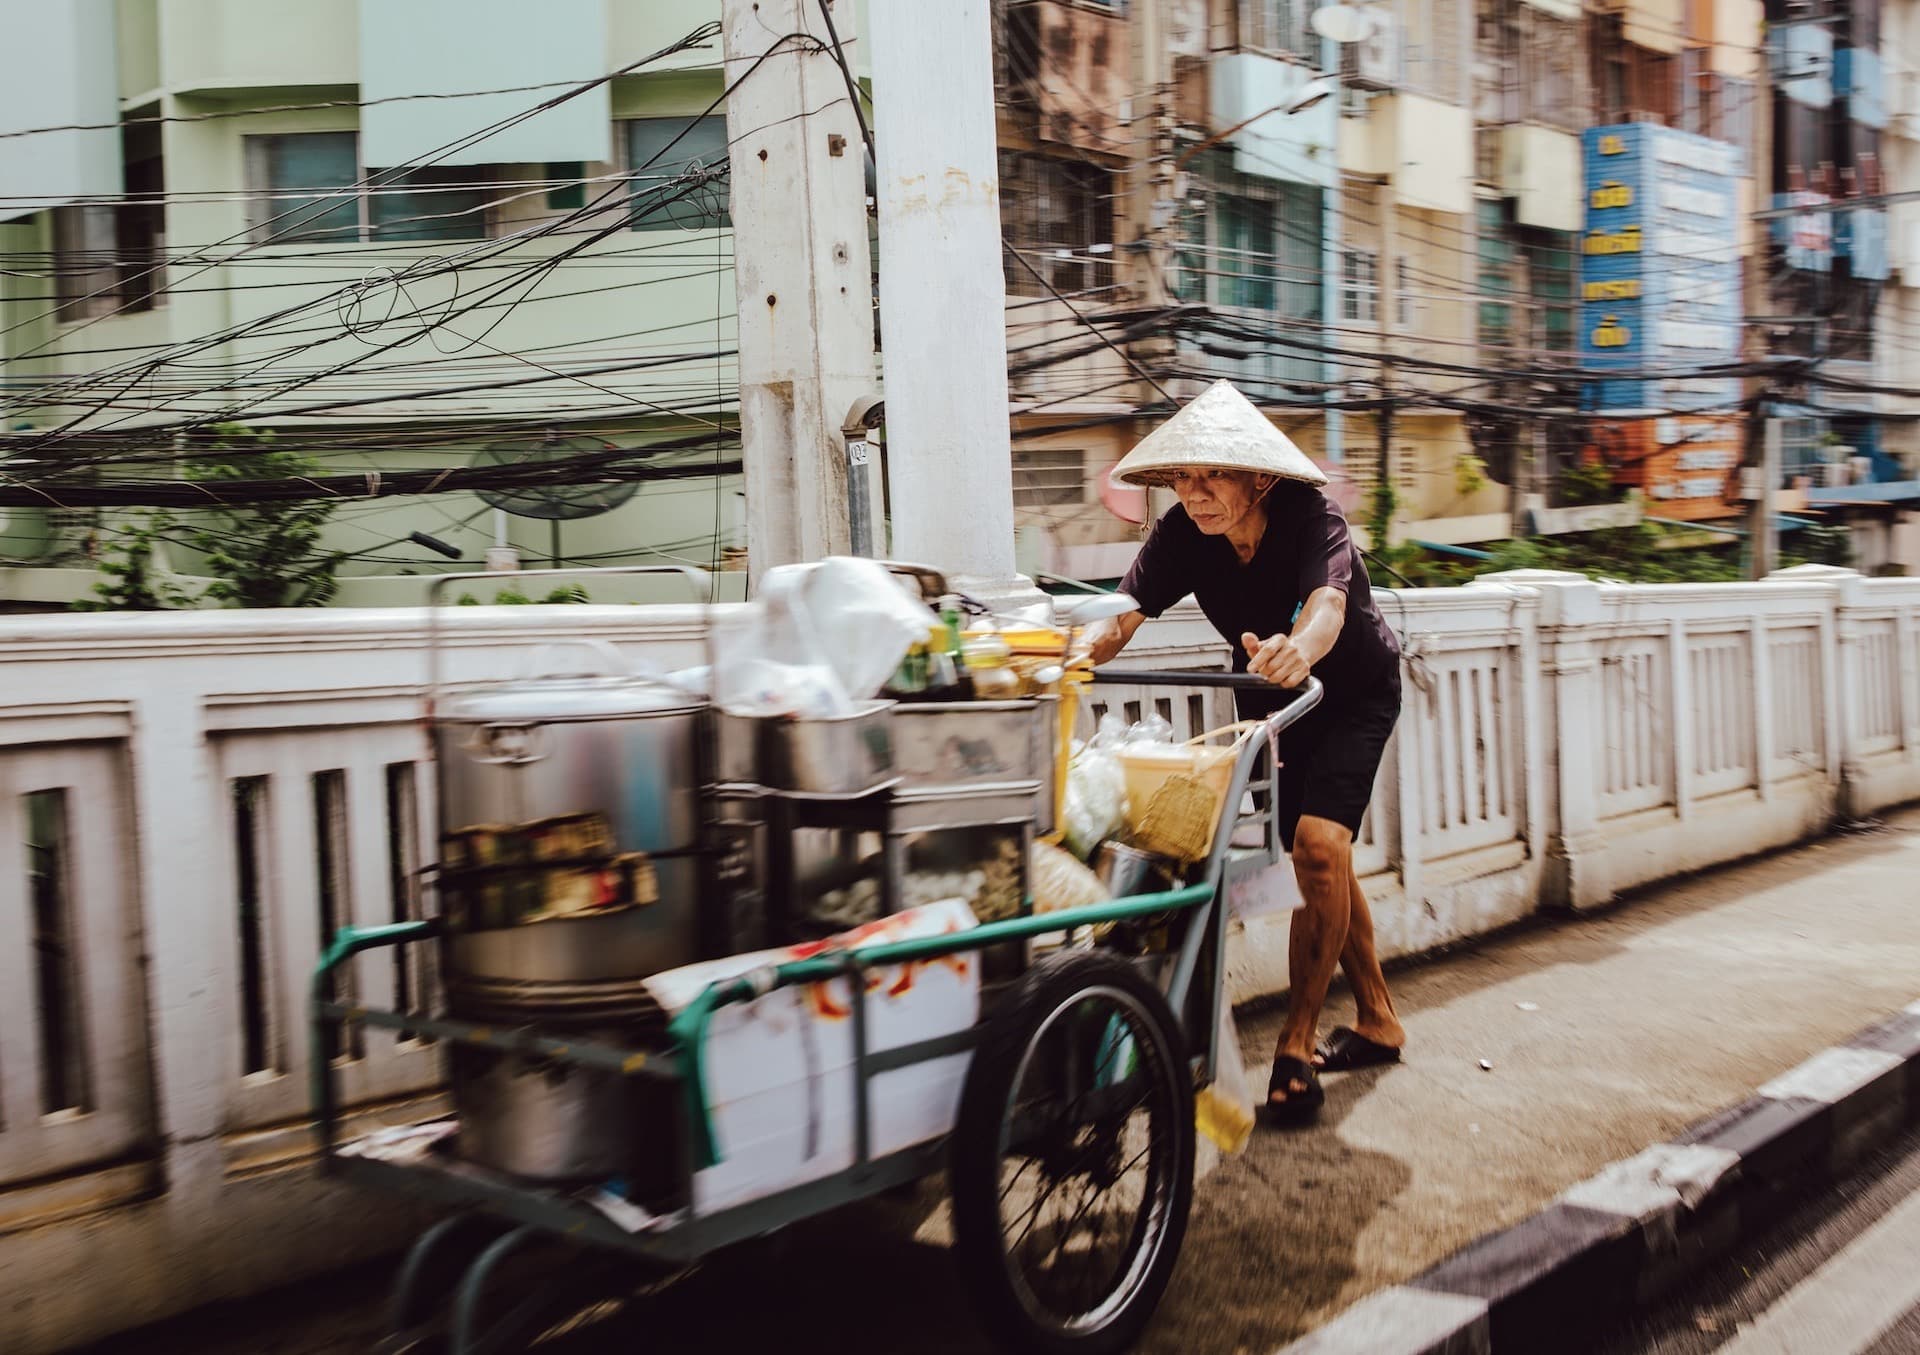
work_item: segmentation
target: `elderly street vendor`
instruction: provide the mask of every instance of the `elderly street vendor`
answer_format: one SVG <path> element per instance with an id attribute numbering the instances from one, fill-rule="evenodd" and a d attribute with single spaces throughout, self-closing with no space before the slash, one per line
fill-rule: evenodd
<path id="1" fill-rule="evenodd" d="M 1278 1041 L 1268 1092 L 1267 1117 L 1282 1124 L 1311 1121 L 1325 1099 L 1318 1074 L 1398 1061 L 1404 1037 L 1376 952 L 1372 918 L 1353 865 L 1352 850 L 1401 701 L 1398 646 L 1372 598 L 1368 577 L 1341 512 L 1321 491 L 1327 476 L 1243 396 L 1222 380 L 1137 445 L 1115 468 L 1114 477 L 1130 484 L 1166 486 L 1180 499 L 1154 526 L 1122 585 L 1142 610 L 1102 624 L 1091 637 L 1096 662 L 1110 661 L 1141 626 L 1190 594 L 1233 650 L 1234 667 L 1287 689 L 1317 675 L 1326 690 L 1322 704 L 1280 735 L 1276 819 L 1305 903 L 1291 921 L 1289 1011 Z M 1336 965 L 1344 968 L 1356 999 L 1357 1018 L 1316 1047 L 1317 1023 Z M 1241 718 L 1263 717 L 1285 701 L 1256 691 L 1239 693 Z"/>

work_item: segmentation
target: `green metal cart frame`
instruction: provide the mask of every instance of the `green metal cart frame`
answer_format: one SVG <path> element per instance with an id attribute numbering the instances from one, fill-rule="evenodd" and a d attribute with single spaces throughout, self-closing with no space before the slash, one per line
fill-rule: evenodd
<path id="1" fill-rule="evenodd" d="M 951 1168 L 957 1248 L 983 1318 L 1005 1345 L 1028 1350 L 1113 1352 L 1129 1347 L 1157 1306 L 1177 1257 L 1192 1189 L 1194 1089 L 1211 1082 L 1216 1060 L 1230 879 L 1280 859 L 1274 824 L 1263 816 L 1263 844 L 1254 850 L 1232 846 L 1239 806 L 1274 735 L 1319 703 L 1321 686 L 1311 678 L 1238 754 L 1211 851 L 1192 883 L 1170 891 L 983 924 L 964 932 L 820 953 L 711 984 L 671 1020 L 662 1041 L 634 1048 L 333 999 L 332 975 L 357 953 L 430 941 L 441 934 L 438 919 L 339 930 L 317 965 L 311 988 L 312 1095 L 322 1172 L 465 1209 L 422 1235 L 398 1273 L 392 1318 L 399 1349 L 412 1349 L 409 1333 L 443 1333 L 451 1355 L 490 1355 L 537 1335 L 564 1296 L 549 1285 L 489 1313 L 490 1289 L 505 1264 L 539 1240 L 557 1237 L 651 1273 L 670 1274 L 723 1248 Z M 578 1190 L 524 1182 L 450 1158 L 396 1162 L 343 1150 L 333 1051 L 353 1022 L 654 1081 L 677 1091 L 679 1208 L 651 1228 L 630 1231 Z M 783 987 L 846 977 L 852 999 L 854 1161 L 850 1168 L 746 1203 L 705 1213 L 697 1209 L 696 1173 L 720 1160 L 705 1093 L 704 1038 L 715 1011 Z M 981 1022 L 965 1030 L 883 1051 L 869 1049 L 864 973 L 1093 926 L 1166 920 L 1179 937 L 1157 985 L 1135 960 L 1102 949 L 1064 948 L 1036 962 L 988 1003 Z M 1076 1312 L 1042 1294 L 1006 1245 L 1001 1178 L 1008 1158 L 1065 1162 L 1100 1192 L 1110 1192 L 1131 1166 L 1150 1158 L 1140 1209 L 1109 1290 Z M 902 1151 L 873 1155 L 871 1082 L 890 1070 L 973 1050 L 954 1131 Z M 1223 673 L 1101 671 L 1094 680 L 1135 686 L 1266 687 L 1261 680 Z M 566 1279 L 585 1290 L 610 1282 L 610 1268 L 571 1266 Z M 1064 1107 L 1047 1108 L 1049 1079 L 1066 1082 Z M 1038 1224 L 1038 1206 L 1012 1251 L 1018 1253 Z M 1120 1158 L 1144 1133 L 1148 1142 L 1132 1163 Z M 1054 1248 L 1062 1265 L 1077 1216 Z M 1056 1169 L 1043 1165 L 1028 1190 Z"/>

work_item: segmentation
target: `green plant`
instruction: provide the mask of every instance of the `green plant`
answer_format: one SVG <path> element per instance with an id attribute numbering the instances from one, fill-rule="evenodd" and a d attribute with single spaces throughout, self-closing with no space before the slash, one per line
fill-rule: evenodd
<path id="1" fill-rule="evenodd" d="M 173 522 L 167 514 L 155 511 L 144 516 L 109 545 L 96 567 L 103 578 L 92 586 L 93 597 L 76 601 L 70 607 L 77 611 L 147 611 L 190 607 L 193 599 L 161 570 L 156 560 L 156 548 Z"/>
<path id="2" fill-rule="evenodd" d="M 1460 454 L 1456 459 L 1454 467 L 1454 478 L 1456 491 L 1462 497 L 1468 497 L 1485 488 L 1489 483 L 1486 462 L 1479 456 L 1470 452 Z"/>
<path id="3" fill-rule="evenodd" d="M 490 605 L 504 606 L 585 604 L 592 600 L 588 591 L 579 584 L 557 586 L 537 600 L 510 584 L 494 595 Z M 483 605 L 480 599 L 468 591 L 455 600 L 458 606 L 474 606 Z"/>
<path id="4" fill-rule="evenodd" d="M 204 555 L 213 580 L 203 592 L 206 599 L 241 607 L 310 607 L 326 605 L 338 590 L 336 572 L 347 554 L 323 549 L 320 542 L 336 506 L 322 500 L 300 500 L 207 510 L 184 533 L 185 543 Z M 273 449 L 273 435 L 230 423 L 210 428 L 211 442 L 186 460 L 186 478 L 208 484 L 241 480 L 291 480 L 312 474 L 317 464 L 301 454 Z"/>
<path id="5" fill-rule="evenodd" d="M 1612 469 L 1604 463 L 1594 462 L 1569 466 L 1560 476 L 1560 486 L 1563 499 L 1567 504 L 1576 506 L 1608 503 L 1616 501 L 1618 497 Z"/>

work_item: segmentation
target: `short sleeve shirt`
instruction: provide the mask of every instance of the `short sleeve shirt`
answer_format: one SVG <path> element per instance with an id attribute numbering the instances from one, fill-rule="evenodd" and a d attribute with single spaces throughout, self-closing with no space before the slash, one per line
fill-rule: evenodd
<path id="1" fill-rule="evenodd" d="M 1268 525 L 1252 559 L 1242 565 L 1227 537 L 1203 534 L 1179 505 L 1158 520 L 1121 584 L 1149 617 L 1157 617 L 1190 593 L 1232 650 L 1234 671 L 1245 671 L 1249 659 L 1240 638 L 1249 631 L 1263 639 L 1290 631 L 1305 600 L 1321 587 L 1336 587 L 1346 594 L 1345 622 L 1333 648 L 1313 669 L 1333 701 L 1382 689 L 1397 682 L 1398 644 L 1373 600 L 1369 578 L 1340 509 L 1313 486 L 1283 483 L 1267 495 Z"/>

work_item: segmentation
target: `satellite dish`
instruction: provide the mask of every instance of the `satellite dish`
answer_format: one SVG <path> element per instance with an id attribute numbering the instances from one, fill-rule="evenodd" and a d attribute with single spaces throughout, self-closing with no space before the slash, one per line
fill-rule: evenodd
<path id="1" fill-rule="evenodd" d="M 592 517 L 622 506 L 633 497 L 640 487 L 635 480 L 594 479 L 608 474 L 597 467 L 575 471 L 576 478 L 556 478 L 553 482 L 512 488 L 485 488 L 477 491 L 479 498 L 490 506 L 520 517 L 558 522 Z M 569 462 L 597 453 L 618 450 L 603 439 L 551 434 L 541 438 L 503 441 L 483 448 L 472 461 L 475 468 L 530 467 Z"/>
<path id="2" fill-rule="evenodd" d="M 1317 35 L 1340 45 L 1348 45 L 1362 41 L 1373 33 L 1375 26 L 1375 16 L 1364 10 L 1340 2 L 1314 10 L 1310 18 L 1310 26 Z"/>

